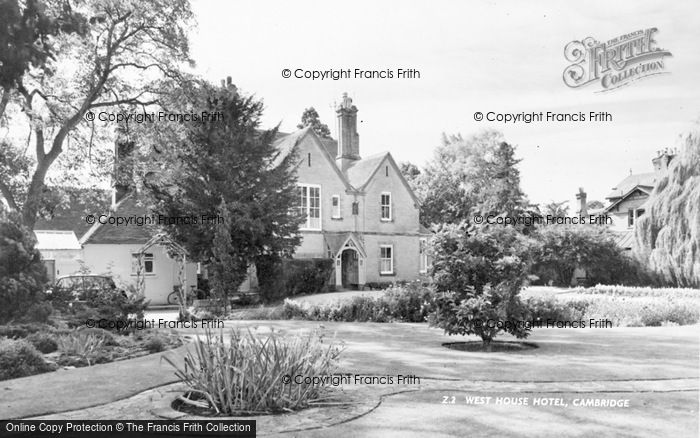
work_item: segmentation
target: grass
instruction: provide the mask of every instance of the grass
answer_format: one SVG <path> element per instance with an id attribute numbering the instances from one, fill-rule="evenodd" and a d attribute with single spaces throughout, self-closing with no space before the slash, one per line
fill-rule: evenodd
<path id="1" fill-rule="evenodd" d="M 194 343 L 194 351 L 188 351 L 184 360 L 184 366 L 174 363 L 170 358 L 163 358 L 176 369 L 176 376 L 189 386 L 190 392 L 182 401 L 200 407 L 206 405 L 218 415 L 254 415 L 295 411 L 323 401 L 327 395 L 325 387 L 309 384 L 287 383 L 288 376 L 320 376 L 333 374 L 336 370 L 338 358 L 342 349 L 333 343 L 324 343 L 323 337 L 313 333 L 304 336 L 284 337 L 275 332 L 264 338 L 257 337 L 249 330 L 243 332 L 235 329 L 230 331 L 230 339 L 226 339 L 222 331 L 217 335 L 207 329 L 203 339 L 198 338 Z"/>

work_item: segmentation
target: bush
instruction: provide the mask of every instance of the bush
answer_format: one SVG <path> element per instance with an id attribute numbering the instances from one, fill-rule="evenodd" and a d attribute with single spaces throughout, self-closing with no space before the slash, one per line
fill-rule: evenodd
<path id="1" fill-rule="evenodd" d="M 43 332 L 37 332 L 28 336 L 26 340 L 32 344 L 36 349 L 42 353 L 52 353 L 58 349 L 58 345 L 55 339 L 55 336 L 51 334 Z"/>
<path id="2" fill-rule="evenodd" d="M 75 327 L 83 326 L 87 320 L 92 319 L 98 321 L 102 319 L 110 321 L 126 321 L 132 319 L 143 319 L 143 313 L 148 305 L 145 297 L 134 295 L 125 295 L 116 291 L 106 290 L 93 292 L 84 303 L 73 303 L 71 313 L 67 318 L 68 326 Z M 115 330 L 117 329 L 116 324 L 111 324 Z"/>
<path id="3" fill-rule="evenodd" d="M 26 324 L 4 325 L 0 325 L 0 338 L 5 337 L 13 339 L 24 338 L 34 333 L 41 332 L 51 332 L 56 331 L 54 327 L 44 324 Z"/>
<path id="4" fill-rule="evenodd" d="M 51 367 L 45 362 L 41 354 L 35 348 L 32 344 L 24 340 L 20 340 L 0 339 L 0 380 L 5 380 L 33 375 L 51 371 Z"/>
<path id="5" fill-rule="evenodd" d="M 680 325 L 696 324 L 700 319 L 700 307 L 697 299 L 673 298 L 662 296 L 633 297 L 625 296 L 608 296 L 600 294 L 592 294 L 582 297 L 564 297 L 560 298 L 555 296 L 531 298 L 526 300 L 525 304 L 535 320 L 571 321 L 575 320 L 606 319 L 612 321 L 614 326 L 661 326 L 670 323 Z"/>
<path id="6" fill-rule="evenodd" d="M 278 316 L 282 319 L 300 319 L 320 321 L 369 322 L 388 322 L 392 321 L 405 322 L 425 322 L 430 314 L 435 308 L 435 296 L 431 288 L 424 286 L 416 281 L 405 286 L 395 286 L 387 290 L 385 294 L 378 297 L 366 296 L 356 296 L 347 301 L 318 305 L 312 305 L 291 300 L 285 300 Z"/>
<path id="7" fill-rule="evenodd" d="M 148 352 L 152 353 L 156 353 L 165 350 L 166 346 L 166 342 L 162 338 L 157 335 L 149 337 L 144 343 L 143 346 Z"/>
<path id="8" fill-rule="evenodd" d="M 439 228 L 432 240 L 433 263 L 431 271 L 437 294 L 434 313 L 430 317 L 431 325 L 443 328 L 446 333 L 463 335 L 474 334 L 481 336 L 485 349 L 489 350 L 491 341 L 499 332 L 504 331 L 520 338 L 528 337 L 529 327 L 523 323 L 529 319 L 526 307 L 520 302 L 519 293 L 525 281 L 531 248 L 529 238 L 508 227 L 483 228 L 449 225 Z"/>
<path id="9" fill-rule="evenodd" d="M 268 258 L 256 262 L 256 266 L 261 299 L 267 302 L 278 300 L 290 296 L 302 294 L 311 294 L 327 292 L 330 278 L 334 268 L 333 259 L 285 259 L 278 261 Z"/>
<path id="10" fill-rule="evenodd" d="M 35 240 L 31 232 L 20 225 L 16 219 L 12 219 L 6 215 L 0 214 L 0 324 L 22 317 L 34 304 L 42 302 L 44 298 L 44 287 L 48 280 L 44 266 L 39 251 L 34 248 Z"/>
<path id="11" fill-rule="evenodd" d="M 340 349 L 332 343 L 325 344 L 322 337 L 314 333 L 303 336 L 286 338 L 274 333 L 263 339 L 258 338 L 249 331 L 243 332 L 231 329 L 229 341 L 225 340 L 222 332 L 217 336 L 207 329 L 204 339 L 196 338 L 194 345 L 194 353 L 187 351 L 183 366 L 176 364 L 169 358 L 165 358 L 176 370 L 176 375 L 189 386 L 192 395 L 204 400 L 220 415 L 254 415 L 284 412 L 301 409 L 324 398 L 327 386 L 308 383 L 286 382 L 285 375 L 328 376 L 336 371 Z"/>
<path id="12" fill-rule="evenodd" d="M 567 287 L 571 285 L 575 269 L 580 268 L 586 271 L 586 285 L 590 286 L 598 283 L 639 285 L 640 284 L 653 284 L 658 281 L 636 260 L 625 255 L 622 250 L 615 242 L 613 234 L 606 228 L 590 226 L 572 226 L 552 225 L 538 228 L 535 236 L 538 242 L 533 253 L 533 264 L 531 273 L 537 276 L 542 284 L 552 283 L 558 286 Z"/>

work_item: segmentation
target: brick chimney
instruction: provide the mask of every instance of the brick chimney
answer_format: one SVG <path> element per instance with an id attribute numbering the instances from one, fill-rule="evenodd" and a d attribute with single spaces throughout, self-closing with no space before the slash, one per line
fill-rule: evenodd
<path id="1" fill-rule="evenodd" d="M 352 99 L 348 97 L 347 93 L 343 93 L 343 98 L 342 102 L 336 111 L 338 122 L 338 154 L 336 158 L 336 162 L 341 171 L 345 172 L 352 162 L 360 159 L 359 150 L 359 135 L 357 132 L 357 115 L 358 109 L 352 103 Z"/>
<path id="2" fill-rule="evenodd" d="M 657 157 L 652 160 L 653 165 L 655 172 L 664 171 L 668 169 L 669 164 L 675 155 L 674 151 L 673 151 L 668 148 L 657 152 Z"/>
<path id="3" fill-rule="evenodd" d="M 583 188 L 581 187 L 580 186 L 579 191 L 576 195 L 576 198 L 579 202 L 580 207 L 579 212 L 579 216 L 584 216 L 582 217 L 588 216 L 587 207 L 587 195 Z"/>

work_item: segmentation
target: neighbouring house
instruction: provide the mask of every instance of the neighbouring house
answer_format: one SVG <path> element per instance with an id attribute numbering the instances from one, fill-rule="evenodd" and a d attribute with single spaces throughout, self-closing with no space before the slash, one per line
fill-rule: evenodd
<path id="1" fill-rule="evenodd" d="M 357 121 L 357 108 L 345 93 L 337 110 L 338 140 L 321 138 L 308 127 L 278 139 L 276 145 L 284 154 L 295 152 L 299 158 L 296 172 L 299 187 L 300 207 L 306 220 L 301 227 L 302 241 L 294 256 L 300 258 L 329 258 L 335 261 L 334 281 L 336 288 L 357 288 L 369 283 L 384 283 L 419 279 L 426 273 L 429 263 L 426 246 L 430 231 L 420 225 L 419 216 L 420 202 L 401 173 L 394 159 L 388 151 L 361 159 Z"/>
<path id="2" fill-rule="evenodd" d="M 57 208 L 50 220 L 40 219 L 36 226 L 37 245 L 52 282 L 59 277 L 80 272 L 109 275 L 121 286 L 142 284 L 143 292 L 152 305 L 166 304 L 168 296 L 175 286 L 184 285 L 188 289 L 197 285 L 197 264 L 187 261 L 182 249 L 159 233 L 156 228 L 145 225 L 114 226 L 109 224 L 109 218 L 122 217 L 144 217 L 150 215 L 150 211 L 143 205 L 135 192 L 118 187 L 112 192 L 102 192 L 99 201 L 90 205 L 81 194 L 74 195 L 65 207 Z M 88 224 L 86 218 L 89 214 L 95 218 L 95 224 Z"/>
<path id="3" fill-rule="evenodd" d="M 674 151 L 667 149 L 659 152 L 652 161 L 654 172 L 631 174 L 618 183 L 606 197 L 610 204 L 602 211 L 611 217 L 613 221 L 611 229 L 616 235 L 616 241 L 625 251 L 631 251 L 634 243 L 634 228 L 638 218 L 644 214 L 646 209 L 646 203 L 660 178 L 667 170 L 675 155 Z"/>

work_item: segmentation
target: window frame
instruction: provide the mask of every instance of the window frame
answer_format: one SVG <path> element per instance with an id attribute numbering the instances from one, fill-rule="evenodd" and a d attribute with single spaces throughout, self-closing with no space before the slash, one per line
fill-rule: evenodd
<path id="1" fill-rule="evenodd" d="M 419 274 L 426 274 L 428 270 L 428 263 L 427 242 L 427 238 L 419 238 Z"/>
<path id="2" fill-rule="evenodd" d="M 380 244 L 379 267 L 379 271 L 380 275 L 394 275 L 394 253 L 393 249 L 394 245 L 392 244 Z M 383 270 L 383 265 L 386 260 L 388 260 L 390 264 L 390 271 Z M 384 257 L 383 253 L 382 253 L 384 249 L 389 249 L 389 257 Z"/>
<path id="3" fill-rule="evenodd" d="M 380 220 L 385 222 L 389 222 L 393 220 L 392 196 L 390 192 L 382 192 L 380 195 Z M 384 198 L 386 195 L 388 198 L 388 203 L 386 206 L 384 203 Z M 388 217 L 384 217 L 385 207 L 388 212 Z"/>
<path id="4" fill-rule="evenodd" d="M 148 252 L 150 253 L 143 253 L 143 257 L 141 261 L 143 263 L 143 267 L 142 274 L 145 276 L 156 276 L 155 267 L 155 257 L 154 253 Z M 131 275 L 134 276 L 138 275 L 138 270 L 134 268 L 139 261 L 139 253 L 132 253 Z M 149 272 L 146 267 L 149 261 L 151 265 L 151 269 Z"/>
<path id="5" fill-rule="evenodd" d="M 321 186 L 316 184 L 298 184 L 297 186 L 300 190 L 299 194 L 300 196 L 300 201 L 304 197 L 303 192 L 306 196 L 306 200 L 305 207 L 303 201 L 298 208 L 305 208 L 306 221 L 300 226 L 300 230 L 318 231 L 322 230 L 322 193 Z M 311 203 L 310 189 L 318 189 L 318 227 L 311 227 L 311 217 L 310 213 L 312 208 Z"/>
<path id="6" fill-rule="evenodd" d="M 341 200 L 341 199 L 340 195 L 336 194 L 331 196 L 332 219 L 342 219 Z M 336 206 L 332 204 L 337 201 L 337 202 Z"/>

